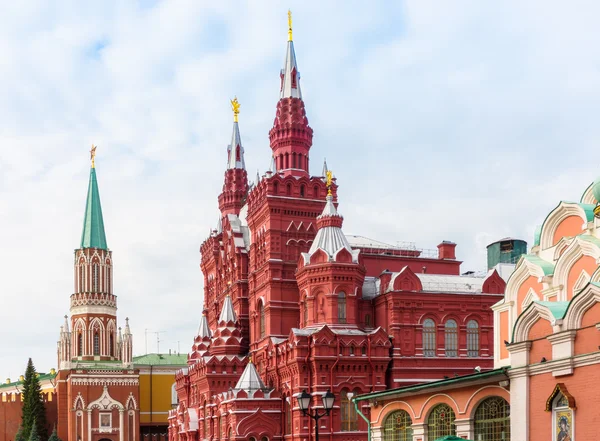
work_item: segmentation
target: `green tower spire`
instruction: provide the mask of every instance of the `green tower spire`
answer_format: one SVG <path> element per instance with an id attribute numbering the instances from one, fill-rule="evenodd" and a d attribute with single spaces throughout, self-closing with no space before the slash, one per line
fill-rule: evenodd
<path id="1" fill-rule="evenodd" d="M 102 212 L 99 193 L 94 164 L 92 161 L 92 167 L 90 173 L 90 177 L 88 189 L 83 229 L 80 248 L 96 248 L 108 250 L 104 227 Z"/>

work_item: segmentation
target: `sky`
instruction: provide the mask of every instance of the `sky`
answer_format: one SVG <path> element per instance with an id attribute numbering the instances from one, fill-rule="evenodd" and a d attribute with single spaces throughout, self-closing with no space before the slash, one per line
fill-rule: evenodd
<path id="1" fill-rule="evenodd" d="M 532 242 L 534 229 L 561 200 L 578 201 L 586 187 L 600 174 L 600 103 L 600 29 L 597 25 L 600 7 L 598 2 L 518 1 L 295 1 L 228 2 L 107 0 L 100 2 L 22 0 L 3 4 L 0 16 L 0 198 L 0 378 L 18 378 L 30 357 L 42 373 L 56 366 L 56 340 L 73 291 L 73 250 L 79 246 L 89 173 L 90 144 L 98 144 L 96 166 L 108 244 L 114 256 L 114 289 L 118 297 L 120 325 L 129 316 L 134 336 L 134 354 L 157 351 L 157 334 L 161 351 L 189 351 L 200 317 L 203 291 L 199 247 L 218 220 L 217 197 L 221 189 L 232 122 L 229 100 L 236 95 L 241 103 L 240 128 L 250 180 L 270 166 L 268 132 L 273 123 L 287 38 L 287 9 L 292 8 L 295 46 L 308 120 L 314 131 L 310 172 L 320 174 L 324 157 L 337 178 L 340 212 L 344 217 L 344 231 L 391 243 L 414 242 L 418 248 L 433 248 L 444 239 L 456 242 L 463 271 L 486 269 L 486 244 L 509 235 Z"/>

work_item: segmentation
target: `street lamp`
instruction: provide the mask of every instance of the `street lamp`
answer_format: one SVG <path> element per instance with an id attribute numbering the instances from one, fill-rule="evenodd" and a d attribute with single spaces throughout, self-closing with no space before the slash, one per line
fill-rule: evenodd
<path id="1" fill-rule="evenodd" d="M 306 390 L 301 391 L 303 392 L 296 396 L 300 409 L 305 417 L 307 416 L 315 420 L 315 441 L 319 441 L 318 426 L 318 420 L 324 416 L 329 415 L 333 406 L 335 398 L 334 394 L 329 390 L 322 395 L 322 403 L 324 410 L 324 412 L 320 414 L 316 408 L 313 413 L 309 412 L 309 408 L 311 400 L 311 395 L 306 392 Z"/>

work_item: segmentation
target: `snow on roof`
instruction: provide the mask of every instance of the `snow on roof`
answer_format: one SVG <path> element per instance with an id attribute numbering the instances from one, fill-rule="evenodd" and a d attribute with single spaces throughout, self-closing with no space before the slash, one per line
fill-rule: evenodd
<path id="1" fill-rule="evenodd" d="M 429 291 L 455 293 L 482 293 L 482 286 L 485 278 L 481 277 L 471 276 L 443 275 L 418 273 L 416 274 L 423 286 L 423 291 Z"/>
<path id="2" fill-rule="evenodd" d="M 352 247 L 364 248 L 383 249 L 406 249 L 406 247 L 401 247 L 389 244 L 379 241 L 362 236 L 356 235 L 345 235 L 348 241 Z M 414 244 L 412 244 L 408 247 L 414 248 Z"/>

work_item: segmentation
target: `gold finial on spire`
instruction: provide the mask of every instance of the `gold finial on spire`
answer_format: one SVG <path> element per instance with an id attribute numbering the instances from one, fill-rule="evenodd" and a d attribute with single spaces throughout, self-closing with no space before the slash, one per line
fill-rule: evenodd
<path id="1" fill-rule="evenodd" d="M 331 170 L 327 170 L 326 173 L 326 184 L 328 191 L 327 196 L 332 196 L 332 194 L 331 190 L 332 184 L 333 174 Z"/>
<path id="2" fill-rule="evenodd" d="M 238 101 L 237 97 L 233 97 L 235 98 L 232 100 L 230 100 L 232 109 L 234 114 L 234 122 L 238 122 L 238 117 L 240 110 L 239 112 L 240 107 L 240 103 Z"/>
<path id="3" fill-rule="evenodd" d="M 94 168 L 95 168 L 95 161 L 96 151 L 97 145 L 96 147 L 93 143 L 90 151 L 91 159 L 91 167 Z"/>
<path id="4" fill-rule="evenodd" d="M 292 35 L 292 15 L 291 10 L 288 10 L 288 41 L 292 41 L 293 40 Z"/>
<path id="5" fill-rule="evenodd" d="M 251 365 L 253 362 L 252 360 L 252 356 L 249 356 L 248 361 Z"/>

